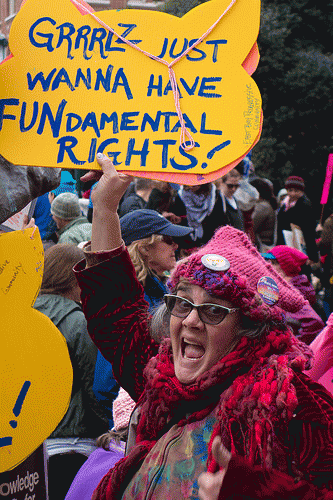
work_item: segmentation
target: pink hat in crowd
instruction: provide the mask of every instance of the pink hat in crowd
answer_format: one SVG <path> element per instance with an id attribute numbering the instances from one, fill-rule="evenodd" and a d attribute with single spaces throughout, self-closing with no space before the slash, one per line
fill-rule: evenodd
<path id="1" fill-rule="evenodd" d="M 306 303 L 304 297 L 292 286 L 282 278 L 268 261 L 267 263 L 250 241 L 245 233 L 230 226 L 225 226 L 218 229 L 212 239 L 204 246 L 188 257 L 178 262 L 171 275 L 168 285 L 171 292 L 175 291 L 179 282 L 184 279 L 205 289 L 208 293 L 229 301 L 235 306 L 240 308 L 244 315 L 256 321 L 283 321 L 282 309 L 288 312 L 298 312 Z"/>
<path id="2" fill-rule="evenodd" d="M 132 413 L 135 406 L 135 403 L 126 391 L 122 388 L 120 388 L 117 398 L 113 402 L 113 416 L 114 426 L 113 430 L 118 431 L 126 428 L 129 424 L 130 418 Z"/>
<path id="3" fill-rule="evenodd" d="M 294 248 L 284 245 L 277 245 L 266 254 L 262 254 L 264 258 L 272 259 L 272 258 L 276 259 L 280 266 L 287 276 L 293 277 L 298 275 L 301 271 L 302 266 L 307 262 L 308 256 L 302 252 Z"/>

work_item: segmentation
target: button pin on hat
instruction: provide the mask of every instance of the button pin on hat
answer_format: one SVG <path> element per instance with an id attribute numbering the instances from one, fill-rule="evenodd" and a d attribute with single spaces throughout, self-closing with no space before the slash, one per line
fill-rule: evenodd
<path id="1" fill-rule="evenodd" d="M 275 305 L 279 299 L 279 289 L 277 284 L 273 278 L 267 276 L 263 276 L 258 282 L 257 286 L 257 290 L 260 296 L 265 303 L 269 305 Z"/>
<path id="2" fill-rule="evenodd" d="M 230 262 L 225 258 L 219 255 L 215 254 L 205 254 L 201 259 L 202 264 L 207 268 L 214 271 L 227 271 L 230 267 Z"/>

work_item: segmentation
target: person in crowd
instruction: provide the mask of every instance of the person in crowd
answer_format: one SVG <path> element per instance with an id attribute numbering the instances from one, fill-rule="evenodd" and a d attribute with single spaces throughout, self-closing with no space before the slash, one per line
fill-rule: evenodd
<path id="1" fill-rule="evenodd" d="M 108 422 L 101 407 L 97 403 L 92 390 L 97 351 L 87 331 L 87 323 L 80 304 L 80 291 L 72 270 L 73 266 L 84 257 L 83 251 L 74 245 L 56 244 L 48 249 L 45 253 L 44 271 L 40 293 L 35 302 L 34 308 L 49 317 L 64 337 L 66 341 L 73 370 L 73 385 L 68 410 L 63 418 L 46 442 L 46 446 L 49 459 L 48 475 L 49 491 L 49 500 L 63 500 L 74 477 L 80 467 L 95 448 L 95 438 L 108 429 Z"/>
<path id="2" fill-rule="evenodd" d="M 57 227 L 58 243 L 61 243 L 77 245 L 83 242 L 90 241 L 92 225 L 88 222 L 87 218 L 82 215 L 78 197 L 73 193 L 68 193 L 66 192 L 59 195 L 52 201 L 51 208 L 51 213 L 55 222 Z"/>
<path id="3" fill-rule="evenodd" d="M 285 182 L 285 187 L 288 193 L 287 197 L 283 200 L 282 205 L 278 212 L 278 224 L 277 245 L 285 244 L 283 230 L 291 231 L 293 225 L 297 226 L 302 232 L 304 239 L 306 248 L 306 252 L 312 265 L 319 263 L 318 249 L 316 243 L 316 223 L 311 202 L 305 194 L 305 185 L 303 177 L 293 176 L 289 176 Z"/>
<path id="4" fill-rule="evenodd" d="M 288 193 L 286 188 L 281 188 L 283 189 L 280 189 L 277 195 L 276 200 L 277 198 L 278 208 L 280 208 L 282 204 L 282 203 L 286 197 L 287 197 Z"/>
<path id="5" fill-rule="evenodd" d="M 193 231 L 184 243 L 184 250 L 188 253 L 208 242 L 213 235 L 216 229 L 227 224 L 233 224 L 229 216 L 228 207 L 224 197 L 214 183 L 208 183 L 203 185 L 193 186 L 180 186 L 174 202 L 169 209 L 172 213 L 181 218 L 181 224 L 187 226 L 192 227 Z M 240 175 L 238 174 L 237 187 L 239 183 Z M 241 212 L 238 209 L 239 217 L 242 218 Z"/>
<path id="6" fill-rule="evenodd" d="M 49 199 L 49 193 L 46 193 L 37 198 L 35 207 L 33 215 L 40 233 L 43 244 L 45 250 L 50 246 L 56 243 L 58 238 L 56 233 L 57 227 L 51 213 L 51 205 Z"/>
<path id="7" fill-rule="evenodd" d="M 260 252 L 268 251 L 270 248 L 276 245 L 277 233 L 277 212 L 278 204 L 271 185 L 264 179 L 260 178 L 257 178 L 251 181 L 251 185 L 255 187 L 259 193 L 259 198 L 256 203 L 253 215 L 253 221 L 256 245 Z"/>
<path id="8" fill-rule="evenodd" d="M 244 226 L 244 231 L 248 236 L 253 243 L 255 243 L 255 238 L 254 229 L 253 218 L 252 218 L 256 203 L 259 198 L 259 194 L 256 188 L 249 183 L 249 178 L 243 175 L 244 170 L 247 170 L 246 164 L 243 160 L 236 168 L 241 174 L 241 178 L 239 182 L 239 188 L 235 191 L 234 196 L 236 200 L 238 208 L 241 210 L 243 216 Z"/>
<path id="9" fill-rule="evenodd" d="M 48 193 L 49 197 L 50 205 L 54 199 L 60 194 L 70 192 L 68 193 L 73 193 L 77 195 L 78 197 L 78 192 L 76 186 L 76 182 L 71 173 L 65 170 L 61 170 L 61 179 L 60 184 L 57 188 L 53 190 Z"/>
<path id="10" fill-rule="evenodd" d="M 314 380 L 320 382 L 333 396 L 333 313 L 328 318 L 326 326 L 318 336 L 311 342 L 310 347 L 314 354 L 314 358 L 310 369 L 304 372 Z"/>
<path id="11" fill-rule="evenodd" d="M 129 421 L 135 405 L 134 401 L 129 396 L 124 389 L 120 388 L 118 396 L 113 402 L 113 416 L 114 426 L 112 430 L 104 434 L 97 439 L 97 449 L 93 452 L 82 466 L 75 477 L 64 500 L 91 500 L 93 492 L 102 478 L 118 461 L 124 457 L 125 447 L 127 438 Z"/>
<path id="12" fill-rule="evenodd" d="M 92 498 L 96 500 L 151 498 L 155 500 L 170 498 L 199 498 L 207 500 L 256 499 L 284 500 L 288 498 L 326 500 L 333 496 L 333 401 L 327 391 L 302 373 L 312 356 L 308 347 L 295 338 L 285 322 L 284 310 L 297 312 L 306 300 L 263 259 L 244 233 L 230 226 L 220 228 L 206 245 L 177 263 L 170 278 L 165 302 L 147 324 L 147 306 L 142 287 L 136 278 L 132 263 L 122 240 L 117 205 L 130 180 L 128 176 L 117 173 L 108 157 L 97 155 L 104 173 L 94 194 L 94 228 L 91 244 L 85 247 L 85 259 L 74 267 L 81 290 L 82 303 L 89 325 L 89 333 L 100 350 L 113 364 L 116 378 L 137 404 L 131 420 L 126 457 L 107 473 L 97 487 Z M 169 334 L 160 344 L 153 340 L 153 329 Z M 97 172 L 90 172 L 85 179 L 95 176 Z"/>
<path id="13" fill-rule="evenodd" d="M 55 197 L 64 192 L 69 192 L 77 194 L 76 187 L 76 183 L 70 172 L 63 170 L 61 172 L 61 178 L 60 185 L 55 189 L 37 198 L 33 216 L 40 233 L 41 238 L 43 242 L 44 249 L 46 249 L 57 242 L 57 227 L 51 213 L 51 203 Z"/>
<path id="14" fill-rule="evenodd" d="M 328 217 L 327 217 L 322 227 L 321 234 L 318 243 L 319 250 L 321 255 L 323 259 L 323 273 L 321 279 L 322 284 L 325 289 L 324 301 L 325 303 L 328 315 L 333 311 L 333 293 L 332 289 L 333 281 L 333 213 Z"/>
<path id="15" fill-rule="evenodd" d="M 192 228 L 173 224 L 156 211 L 147 209 L 132 211 L 120 218 L 120 222 L 122 237 L 126 245 L 134 267 L 138 281 L 140 282 L 144 289 L 145 297 L 151 309 L 155 308 L 162 300 L 167 290 L 165 285 L 166 277 L 176 264 L 176 252 L 178 245 L 174 238 L 178 241 L 191 233 Z"/>
<path id="16" fill-rule="evenodd" d="M 171 222 L 175 224 L 181 224 L 181 217 L 175 215 L 174 213 L 170 212 L 170 208 L 174 200 L 176 194 L 170 183 L 161 181 L 152 181 L 153 188 L 148 201 L 146 208 L 148 209 L 155 210 L 161 214 Z"/>
<path id="17" fill-rule="evenodd" d="M 239 187 L 242 179 L 241 175 L 237 169 L 233 169 L 221 178 L 220 187 L 219 186 L 222 199 L 223 209 L 224 214 L 227 222 L 226 223 L 241 230 L 244 230 L 244 218 L 242 212 L 239 207 L 237 201 L 235 197 L 235 193 Z"/>
<path id="18" fill-rule="evenodd" d="M 176 252 L 178 245 L 173 238 L 179 240 L 190 233 L 191 228 L 174 225 L 157 212 L 149 209 L 139 209 L 124 215 L 120 220 L 122 236 L 132 261 L 137 278 L 143 287 L 145 300 L 149 303 L 149 310 L 153 311 L 162 301 L 164 296 L 167 291 L 165 283 L 167 274 L 172 270 L 176 263 Z M 117 388 L 113 374 L 112 366 L 98 350 L 93 390 L 96 397 L 105 408 L 105 411 L 109 414 L 111 405 L 114 397 L 114 392 Z"/>
<path id="19" fill-rule="evenodd" d="M 307 255 L 294 248 L 283 245 L 273 247 L 268 253 L 263 253 L 262 256 L 272 264 L 279 274 L 288 282 L 299 290 L 308 302 L 297 312 L 291 313 L 287 313 L 287 319 L 293 327 L 294 332 L 299 339 L 309 345 L 323 329 L 325 325 L 323 320 L 314 309 L 316 305 L 316 296 L 314 288 L 307 276 L 303 271 L 308 259 Z"/>
<path id="20" fill-rule="evenodd" d="M 135 178 L 135 192 L 126 196 L 122 202 L 119 207 L 119 216 L 121 217 L 127 213 L 134 211 L 134 210 L 147 208 L 147 204 L 151 193 L 153 188 L 152 181 L 146 178 Z"/>

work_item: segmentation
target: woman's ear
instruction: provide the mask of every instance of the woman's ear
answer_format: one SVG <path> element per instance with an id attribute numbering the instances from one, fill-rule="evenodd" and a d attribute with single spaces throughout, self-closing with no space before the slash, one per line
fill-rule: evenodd
<path id="1" fill-rule="evenodd" d="M 145 244 L 140 244 L 142 245 L 138 245 L 138 249 L 143 258 L 148 258 L 149 252 L 149 247 Z"/>

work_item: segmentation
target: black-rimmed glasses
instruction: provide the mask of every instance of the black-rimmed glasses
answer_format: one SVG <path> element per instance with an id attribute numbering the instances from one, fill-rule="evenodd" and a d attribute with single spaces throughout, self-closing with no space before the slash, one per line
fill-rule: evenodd
<path id="1" fill-rule="evenodd" d="M 176 295 L 165 294 L 164 299 L 167 309 L 170 313 L 172 315 L 179 318 L 186 318 L 190 314 L 193 309 L 197 310 L 199 318 L 204 324 L 217 325 L 223 321 L 228 314 L 237 312 L 239 308 L 230 308 L 217 304 L 212 304 L 208 303 L 196 305 L 184 298 Z"/>

